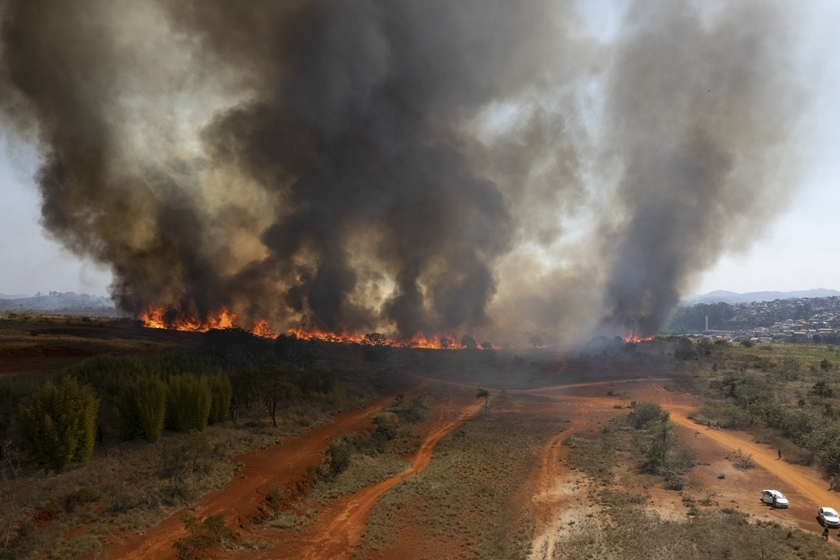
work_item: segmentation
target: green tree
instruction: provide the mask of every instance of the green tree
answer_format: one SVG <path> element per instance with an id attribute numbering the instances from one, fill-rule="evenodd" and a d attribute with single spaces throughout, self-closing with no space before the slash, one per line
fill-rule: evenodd
<path id="1" fill-rule="evenodd" d="M 56 383 L 48 381 L 39 386 L 30 396 L 21 401 L 20 407 L 23 442 L 28 455 L 38 466 L 47 470 L 57 471 L 70 463 L 86 463 L 92 455 L 95 436 L 95 423 L 99 402 L 91 388 L 86 385 L 80 385 L 76 379 L 66 375 Z"/>
<path id="2" fill-rule="evenodd" d="M 633 401 L 631 405 L 634 411 L 628 416 L 636 429 L 643 429 L 653 422 L 664 419 L 667 420 L 669 416 L 668 412 L 663 410 L 659 404 L 654 402 L 638 401 Z"/>
<path id="3" fill-rule="evenodd" d="M 192 430 L 202 431 L 207 424 L 212 401 L 211 394 L 205 379 L 201 379 L 192 374 L 183 374 L 170 377 L 167 384 L 166 415 L 166 427 L 171 430 L 179 432 L 188 432 Z"/>
<path id="4" fill-rule="evenodd" d="M 211 404 L 208 419 L 208 424 L 215 424 L 223 421 L 227 419 L 233 394 L 232 387 L 230 380 L 226 374 L 220 374 L 209 378 L 208 383 L 211 395 Z"/>
<path id="5" fill-rule="evenodd" d="M 668 470 L 668 452 L 672 446 L 676 444 L 677 438 L 672 426 L 668 421 L 668 417 L 664 416 L 657 420 L 648 427 L 651 444 L 648 453 L 649 462 L 648 463 L 649 468 L 655 472 L 664 472 Z"/>
<path id="6" fill-rule="evenodd" d="M 252 375 L 252 389 L 263 403 L 272 420 L 272 425 L 277 428 L 277 409 L 285 402 L 301 394 L 300 390 L 288 368 L 281 366 L 265 366 Z"/>
<path id="7" fill-rule="evenodd" d="M 833 389 L 829 386 L 827 384 L 825 380 L 821 380 L 816 383 L 812 388 L 811 393 L 818 396 L 820 403 L 823 398 L 831 398 L 833 395 Z"/>
<path id="8" fill-rule="evenodd" d="M 136 440 L 143 439 L 149 442 L 156 442 L 163 429 L 165 417 L 167 388 L 165 383 L 157 378 L 149 376 L 142 376 L 131 380 L 127 381 L 117 400 L 117 405 L 121 420 L 124 438 L 128 440 Z"/>

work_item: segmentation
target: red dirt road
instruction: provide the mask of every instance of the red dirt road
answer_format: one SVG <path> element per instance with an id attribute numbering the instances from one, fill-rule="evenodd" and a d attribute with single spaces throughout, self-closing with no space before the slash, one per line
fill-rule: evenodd
<path id="1" fill-rule="evenodd" d="M 483 403 L 473 400 L 465 402 L 463 398 L 453 401 L 451 397 L 438 414 L 439 418 L 432 422 L 430 431 L 424 435 L 422 443 L 413 459 L 412 466 L 395 477 L 363 489 L 355 494 L 332 502 L 322 511 L 292 543 L 288 543 L 263 556 L 268 559 L 285 559 L 292 558 L 310 560 L 326 560 L 350 557 L 364 530 L 370 510 L 387 490 L 407 478 L 424 470 L 431 462 L 433 450 L 438 441 L 454 430 L 464 421 L 480 412 Z"/>
<path id="2" fill-rule="evenodd" d="M 291 541 L 279 542 L 272 550 L 243 552 L 243 556 L 268 559 L 301 558 L 313 560 L 342 558 L 350 553 L 364 531 L 369 511 L 384 492 L 401 481 L 425 469 L 431 461 L 433 449 L 438 441 L 482 409 L 482 402 L 465 392 L 451 395 L 443 402 L 433 404 L 432 421 L 428 424 L 420 446 L 412 461 L 412 466 L 397 476 L 328 503 Z M 265 495 L 275 485 L 286 487 L 300 480 L 308 465 L 317 464 L 330 441 L 341 434 L 371 428 L 370 417 L 390 402 L 393 397 L 381 397 L 363 410 L 353 410 L 337 416 L 334 422 L 314 429 L 298 437 L 285 440 L 284 444 L 232 459 L 245 465 L 238 473 L 246 478 L 233 478 L 224 488 L 205 497 L 194 511 L 203 516 L 222 514 L 228 526 L 248 531 L 248 520 L 257 514 Z M 168 559 L 177 557 L 172 543 L 185 535 L 182 519 L 187 510 L 180 510 L 140 535 L 132 535 L 114 546 L 106 556 L 111 559 Z"/>
<path id="3" fill-rule="evenodd" d="M 686 417 L 696 404 L 690 395 L 673 393 L 664 389 L 663 379 L 626 379 L 622 381 L 582 383 L 511 392 L 522 396 L 532 395 L 551 400 L 550 409 L 561 409 L 564 417 L 571 416 L 572 420 L 567 430 L 546 445 L 541 467 L 535 475 L 535 492 L 534 501 L 538 515 L 538 527 L 532 558 L 551 558 L 555 545 L 553 523 L 567 507 L 573 507 L 562 488 L 564 482 L 576 475 L 568 471 L 560 461 L 568 449 L 557 445 L 573 434 L 596 430 L 611 417 L 627 411 L 613 408 L 619 401 L 614 397 L 604 396 L 609 388 L 617 394 L 627 391 L 633 399 L 657 402 L 671 412 L 671 418 L 684 442 L 696 450 L 699 464 L 694 471 L 704 482 L 707 491 L 715 493 L 723 506 L 732 506 L 756 516 L 767 518 L 808 531 L 818 533 L 822 530 L 816 520 L 817 509 L 822 506 L 836 507 L 840 501 L 836 494 L 827 490 L 827 485 L 814 469 L 788 463 L 778 459 L 777 450 L 755 443 L 749 433 L 725 430 L 708 430 Z M 790 510 L 775 510 L 760 502 L 760 491 L 769 488 L 781 490 L 791 501 Z M 746 472 L 734 469 L 733 462 L 739 447 L 744 455 L 751 455 L 757 467 Z M 678 499 L 674 499 L 667 493 L 653 493 L 660 506 L 681 508 Z M 718 480 L 718 473 L 726 473 L 726 479 Z"/>
<path id="4" fill-rule="evenodd" d="M 813 532 L 821 530 L 815 520 L 817 507 L 840 502 L 814 470 L 778 460 L 775 450 L 753 442 L 749 433 L 705 429 L 687 418 L 694 403 L 689 395 L 672 393 L 664 389 L 664 379 L 610 379 L 578 383 L 569 376 L 567 384 L 528 390 L 509 390 L 514 409 L 531 414 L 549 414 L 570 419 L 566 429 L 546 443 L 541 464 L 532 481 L 533 503 L 538 518 L 532 558 L 550 558 L 558 543 L 554 526 L 566 508 L 575 507 L 564 487 L 573 475 L 561 462 L 568 448 L 560 444 L 572 434 L 598 431 L 611 417 L 628 412 L 614 407 L 623 402 L 607 393 L 631 395 L 634 400 L 654 401 L 671 411 L 671 419 L 684 441 L 698 452 L 699 466 L 694 470 L 708 492 L 714 492 L 723 507 L 737 507 L 746 513 L 774 519 Z M 261 536 L 273 545 L 271 549 L 216 552 L 213 557 L 226 557 L 321 560 L 350 557 L 364 532 L 370 510 L 388 489 L 429 466 L 435 444 L 467 419 L 479 413 L 484 401 L 475 399 L 474 385 L 423 379 L 446 396 L 433 402 L 430 421 L 410 468 L 395 477 L 327 503 L 297 532 L 268 529 Z M 265 494 L 275 483 L 281 487 L 296 483 L 308 464 L 317 464 L 329 441 L 341 434 L 371 427 L 369 417 L 391 400 L 385 396 L 364 410 L 351 411 L 338 416 L 335 422 L 268 449 L 235 459 L 246 463 L 240 474 L 247 478 L 235 478 L 222 489 L 204 498 L 196 512 L 202 515 L 223 514 L 230 526 L 248 531 L 247 519 L 256 514 Z M 140 536 L 132 536 L 109 551 L 108 558 L 175 558 L 172 543 L 183 535 L 181 510 Z M 771 510 L 759 501 L 759 492 L 765 488 L 778 488 L 791 498 L 791 510 Z M 747 472 L 734 470 L 731 459 L 738 448 L 751 455 L 757 467 Z M 668 492 L 650 492 L 655 503 L 678 512 L 685 506 Z M 726 472 L 726 478 L 720 481 L 717 474 Z"/>
<path id="5" fill-rule="evenodd" d="M 285 440 L 282 445 L 275 445 L 264 450 L 234 458 L 233 462 L 244 462 L 243 466 L 236 477 L 223 488 L 204 497 L 195 511 L 202 516 L 223 514 L 227 525 L 236 528 L 247 527 L 249 519 L 258 513 L 261 502 L 274 485 L 285 488 L 301 479 L 308 465 L 317 464 L 332 439 L 344 433 L 371 428 L 370 417 L 392 401 L 392 397 L 380 397 L 364 409 L 351 410 L 337 415 L 334 422 L 316 428 L 298 437 Z M 118 542 L 108 551 L 107 558 L 142 559 L 163 559 L 176 557 L 172 544 L 185 534 L 182 521 L 186 509 L 174 513 L 141 535 L 127 535 L 122 542 Z"/>

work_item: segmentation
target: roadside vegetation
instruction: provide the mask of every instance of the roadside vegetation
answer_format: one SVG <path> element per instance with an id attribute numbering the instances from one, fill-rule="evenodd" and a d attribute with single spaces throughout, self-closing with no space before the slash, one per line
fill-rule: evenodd
<path id="1" fill-rule="evenodd" d="M 231 458 L 263 448 L 327 422 L 337 412 L 358 406 L 384 392 L 396 392 L 406 379 L 392 367 L 365 365 L 361 359 L 337 359 L 316 343 L 264 340 L 237 329 L 188 336 L 189 347 L 174 344 L 166 351 L 97 355 L 56 371 L 0 379 L 0 435 L 4 452 L 0 466 L 1 558 L 83 558 L 103 552 L 109 534 L 116 530 L 141 531 L 211 490 L 223 486 L 239 470 Z M 370 473 L 377 471 L 358 464 L 364 446 L 379 450 L 378 434 L 356 440 L 347 467 Z M 204 522 L 193 521 L 194 540 L 184 542 L 179 554 L 196 558 L 207 539 Z M 390 448 L 410 448 L 406 426 L 396 425 L 393 435 L 383 426 Z M 327 494 L 345 492 L 335 480 L 323 485 Z M 409 400 L 389 414 L 397 415 L 417 405 Z M 339 441 L 332 455 L 338 471 Z M 333 479 L 336 473 L 327 471 L 323 479 Z"/>
<path id="2" fill-rule="evenodd" d="M 682 484 L 673 487 L 668 471 L 652 469 L 652 460 L 660 451 L 654 441 L 661 434 L 662 416 L 655 403 L 636 403 L 636 409 L 629 415 L 615 418 L 599 434 L 572 437 L 566 443 L 571 447 L 565 463 L 573 472 L 573 490 L 568 499 L 578 505 L 567 508 L 557 530 L 552 560 L 568 560 L 584 558 L 680 558 L 700 560 L 710 558 L 803 559 L 835 559 L 838 553 L 818 536 L 755 518 L 738 510 L 735 504 L 721 504 L 699 484 L 691 479 L 690 470 L 693 463 L 690 456 L 679 458 L 685 448 L 677 441 L 673 442 L 672 472 L 679 471 Z M 650 497 L 652 487 L 662 487 L 673 490 L 683 503 L 676 511 L 658 506 Z"/>
<path id="3" fill-rule="evenodd" d="M 779 448 L 785 460 L 817 467 L 827 478 L 840 472 L 840 347 L 828 345 L 787 343 L 783 344 L 757 345 L 734 343 L 715 343 L 709 340 L 693 341 L 684 337 L 678 344 L 676 356 L 681 365 L 682 376 L 671 388 L 685 390 L 701 397 L 705 404 L 691 417 L 702 424 L 719 424 L 724 428 L 750 431 L 758 440 Z"/>
<path id="4" fill-rule="evenodd" d="M 368 520 L 367 531 L 357 550 L 359 557 L 383 555 L 387 557 L 427 557 L 518 559 L 527 557 L 535 528 L 535 517 L 531 508 L 530 479 L 537 468 L 546 443 L 564 429 L 562 420 L 495 411 L 491 408 L 490 414 L 466 421 L 458 430 L 442 439 L 435 448 L 433 460 L 424 471 L 398 484 L 385 494 L 374 507 Z M 421 535 L 412 534 L 411 543 L 424 543 L 425 553 L 415 550 L 401 552 L 400 533 L 408 527 L 419 528 Z"/>

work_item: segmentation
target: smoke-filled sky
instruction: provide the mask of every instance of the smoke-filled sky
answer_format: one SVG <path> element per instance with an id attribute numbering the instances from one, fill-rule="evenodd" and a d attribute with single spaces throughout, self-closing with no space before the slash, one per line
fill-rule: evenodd
<path id="1" fill-rule="evenodd" d="M 840 66 L 835 32 L 839 11 L 827 2 L 797 9 L 789 2 L 602 2 L 373 0 L 257 1 L 235 8 L 223 1 L 6 0 L 0 34 L 0 102 L 4 118 L 0 292 L 55 290 L 100 291 L 105 283 L 120 305 L 137 313 L 158 305 L 174 316 L 205 316 L 228 306 L 247 322 L 261 317 L 279 329 L 300 325 L 332 330 L 467 334 L 514 343 L 537 333 L 546 340 L 573 341 L 598 332 L 654 334 L 681 297 L 702 290 L 840 288 L 840 254 L 831 240 L 838 176 Z"/>

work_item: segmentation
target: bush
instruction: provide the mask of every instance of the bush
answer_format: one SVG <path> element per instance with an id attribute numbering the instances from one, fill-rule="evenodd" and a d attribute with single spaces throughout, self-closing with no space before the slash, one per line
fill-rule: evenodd
<path id="1" fill-rule="evenodd" d="M 330 470 L 329 475 L 334 478 L 349 467 L 352 449 L 349 445 L 336 442 L 332 442 L 329 446 L 326 452 L 329 459 Z"/>
<path id="2" fill-rule="evenodd" d="M 166 409 L 166 427 L 177 432 L 188 432 L 192 430 L 202 431 L 207 424 L 209 416 L 212 400 L 210 391 L 205 380 L 197 378 L 194 374 L 184 374 L 170 377 L 168 381 Z"/>
<path id="3" fill-rule="evenodd" d="M 153 377 L 139 377 L 126 383 L 118 399 L 117 405 L 119 410 L 124 438 L 128 440 L 138 440 L 143 439 L 149 442 L 156 442 L 164 426 L 166 408 L 167 387 L 161 380 Z"/>
<path id="4" fill-rule="evenodd" d="M 79 384 L 74 378 L 68 376 L 63 378 L 56 384 L 49 380 L 35 390 L 32 395 L 22 401 L 20 405 L 22 434 L 25 448 L 35 464 L 44 469 L 56 471 L 71 463 L 86 463 L 92 455 L 95 436 L 95 420 L 99 403 L 89 386 Z"/>
<path id="5" fill-rule="evenodd" d="M 173 546 L 178 552 L 178 560 L 196 560 L 202 557 L 205 550 L 215 544 L 231 538 L 232 532 L 225 524 L 221 514 L 204 518 L 187 514 L 183 519 L 187 535 L 175 542 Z"/>
<path id="6" fill-rule="evenodd" d="M 634 402 L 632 404 L 634 411 L 629 416 L 630 421 L 636 429 L 640 429 L 644 428 L 653 422 L 666 417 L 667 412 L 664 411 L 658 403 L 652 402 Z"/>
<path id="7" fill-rule="evenodd" d="M 211 404 L 208 419 L 208 424 L 215 424 L 223 421 L 227 418 L 232 398 L 232 388 L 230 380 L 227 375 L 221 374 L 209 379 L 208 383 L 211 395 Z"/>

